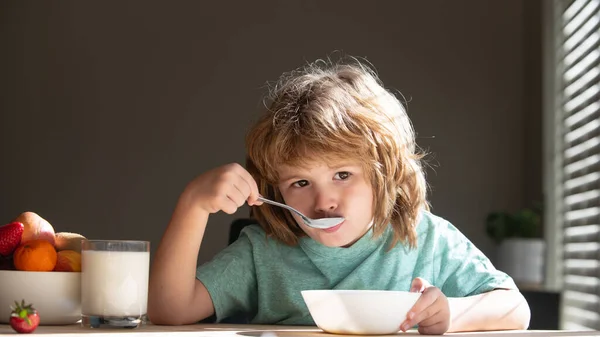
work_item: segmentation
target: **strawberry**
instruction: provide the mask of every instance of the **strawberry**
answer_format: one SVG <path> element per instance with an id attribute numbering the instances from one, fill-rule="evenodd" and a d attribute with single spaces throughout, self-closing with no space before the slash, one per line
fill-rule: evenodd
<path id="1" fill-rule="evenodd" d="M 18 333 L 31 333 L 36 329 L 40 322 L 40 318 L 36 310 L 29 304 L 25 305 L 24 299 L 20 304 L 15 301 L 15 307 L 11 308 L 12 310 L 9 322 L 11 327 Z"/>
<path id="2" fill-rule="evenodd" d="M 24 229 L 23 223 L 19 222 L 12 222 L 8 224 L 0 227 L 0 255 L 4 256 L 8 256 L 17 248 L 21 241 L 21 239 Z"/>

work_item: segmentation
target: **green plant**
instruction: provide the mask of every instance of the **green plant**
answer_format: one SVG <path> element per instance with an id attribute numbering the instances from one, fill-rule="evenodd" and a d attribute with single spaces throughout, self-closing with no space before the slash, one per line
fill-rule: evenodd
<path id="1" fill-rule="evenodd" d="M 515 213 L 503 212 L 493 212 L 488 215 L 486 219 L 486 232 L 495 242 L 499 244 L 505 239 L 516 237 L 519 238 L 539 238 L 542 236 L 541 215 L 541 207 L 536 207 L 534 208 L 525 208 Z"/>

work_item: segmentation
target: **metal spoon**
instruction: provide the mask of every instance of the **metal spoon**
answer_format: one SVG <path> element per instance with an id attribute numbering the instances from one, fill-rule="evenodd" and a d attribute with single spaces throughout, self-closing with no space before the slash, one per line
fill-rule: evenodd
<path id="1" fill-rule="evenodd" d="M 306 216 L 299 211 L 290 206 L 267 199 L 260 196 L 259 195 L 258 200 L 266 203 L 285 208 L 299 215 L 303 220 L 307 226 L 319 229 L 325 229 L 333 227 L 341 223 L 345 219 L 338 217 L 332 218 L 328 218 L 312 219 Z"/>

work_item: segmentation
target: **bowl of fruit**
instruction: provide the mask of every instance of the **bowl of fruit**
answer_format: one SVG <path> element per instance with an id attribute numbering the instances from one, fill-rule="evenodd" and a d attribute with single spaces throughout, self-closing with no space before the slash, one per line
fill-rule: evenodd
<path id="1" fill-rule="evenodd" d="M 86 238 L 76 233 L 56 232 L 51 224 L 36 213 L 30 212 L 25 212 L 6 225 L 0 227 L 0 296 L 0 323 L 11 323 L 15 318 L 16 312 L 21 312 L 22 317 L 27 312 L 34 312 L 39 318 L 39 325 L 59 325 L 76 323 L 81 317 L 81 241 Z"/>

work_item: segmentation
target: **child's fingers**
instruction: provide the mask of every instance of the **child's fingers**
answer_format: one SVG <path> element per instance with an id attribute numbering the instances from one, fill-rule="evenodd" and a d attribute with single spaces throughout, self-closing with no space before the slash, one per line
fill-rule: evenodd
<path id="1" fill-rule="evenodd" d="M 422 294 L 407 314 L 407 317 L 410 318 L 415 316 L 433 304 L 436 300 L 439 295 L 436 291 L 427 291 L 429 288 L 422 293 Z M 436 288 L 430 287 L 433 289 L 438 289 Z"/>
<path id="2" fill-rule="evenodd" d="M 237 180 L 233 182 L 234 187 L 240 194 L 244 203 L 250 194 L 251 192 L 251 188 L 243 177 L 239 176 Z"/>
<path id="3" fill-rule="evenodd" d="M 414 279 L 413 280 L 411 284 L 410 292 L 422 292 L 427 288 L 431 286 L 431 284 L 423 278 L 418 277 Z"/>
<path id="4" fill-rule="evenodd" d="M 228 214 L 234 214 L 237 210 L 239 206 L 237 205 L 235 201 L 230 198 L 229 196 L 224 196 L 220 203 L 220 209 L 224 212 Z"/>
<path id="5" fill-rule="evenodd" d="M 447 307 L 444 303 L 445 301 L 441 298 L 436 301 L 434 305 L 441 309 L 436 313 L 430 317 L 422 320 L 419 324 L 418 331 L 422 334 L 442 334 L 448 331 L 450 322 L 449 321 L 449 313 L 444 309 Z"/>
<path id="6" fill-rule="evenodd" d="M 428 320 L 430 325 L 433 320 L 433 323 L 437 322 L 438 318 L 434 316 L 442 316 L 438 314 L 443 310 L 435 305 L 432 305 L 415 314 L 410 318 L 407 319 L 402 323 L 401 328 L 404 332 L 405 331 L 418 324 L 420 325 L 423 324 L 427 325 Z"/>
<path id="7" fill-rule="evenodd" d="M 438 299 L 440 295 L 441 291 L 437 288 L 433 287 L 428 287 L 423 293 L 412 307 L 407 314 L 407 318 L 403 324 L 401 325 L 401 329 L 404 331 L 425 319 L 432 316 L 442 309 L 438 306 L 433 305 Z"/>
<path id="8" fill-rule="evenodd" d="M 232 187 L 227 193 L 227 197 L 233 202 L 234 202 L 237 208 L 241 207 L 246 201 L 246 199 L 247 193 L 243 192 L 236 184 L 233 189 Z"/>
<path id="9" fill-rule="evenodd" d="M 245 183 L 248 187 L 249 188 L 247 200 L 248 204 L 252 206 L 253 205 L 259 205 L 263 204 L 256 199 L 259 197 L 259 193 L 257 183 L 248 171 L 242 168 L 242 172 L 240 172 L 240 175 Z"/>
<path id="10" fill-rule="evenodd" d="M 428 327 L 436 324 L 444 320 L 442 313 L 444 309 L 434 304 L 431 307 L 415 317 L 415 319 L 411 321 L 414 325 L 418 324 L 420 326 Z"/>
<path id="11" fill-rule="evenodd" d="M 448 329 L 448 324 L 446 323 L 442 320 L 434 324 L 426 326 L 420 325 L 419 326 L 418 330 L 420 334 L 427 335 L 440 335 L 445 333 Z"/>
<path id="12" fill-rule="evenodd" d="M 255 201 L 251 204 L 254 206 L 259 206 L 263 204 L 263 202 L 261 201 L 257 201 L 259 200 Z"/>

